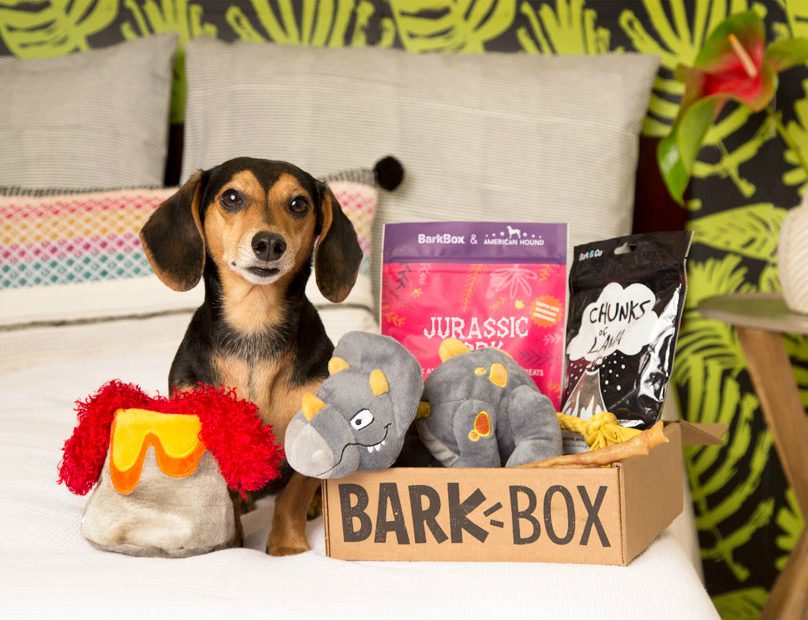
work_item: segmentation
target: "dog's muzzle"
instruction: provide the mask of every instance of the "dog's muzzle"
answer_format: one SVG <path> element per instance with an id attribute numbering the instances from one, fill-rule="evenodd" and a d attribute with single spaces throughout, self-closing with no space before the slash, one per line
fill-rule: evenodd
<path id="1" fill-rule="evenodd" d="M 285 240 L 279 233 L 259 232 L 252 237 L 251 246 L 257 259 L 264 262 L 274 262 L 281 258 L 286 250 L 287 244 Z"/>

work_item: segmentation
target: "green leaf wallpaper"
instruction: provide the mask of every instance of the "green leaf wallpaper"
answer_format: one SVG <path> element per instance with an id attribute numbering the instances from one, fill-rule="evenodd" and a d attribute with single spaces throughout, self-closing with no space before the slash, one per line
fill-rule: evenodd
<path id="1" fill-rule="evenodd" d="M 776 233 L 787 209 L 797 204 L 808 181 L 797 162 L 808 157 L 808 70 L 803 67 L 783 73 L 776 101 L 789 135 L 800 151 L 787 150 L 764 114 L 751 114 L 744 109 L 728 108 L 710 133 L 696 165 L 688 204 L 689 226 L 697 235 L 689 264 L 690 287 L 673 382 L 687 420 L 728 423 L 731 429 L 725 446 L 687 449 L 686 456 L 708 588 L 724 618 L 756 618 L 804 523 L 792 493 L 788 490 L 735 336 L 726 325 L 701 318 L 695 308 L 700 299 L 724 292 L 777 290 Z M 765 17 L 769 37 L 808 36 L 808 2 L 801 0 L 242 0 L 230 3 L 199 0 L 0 0 L 0 54 L 34 59 L 57 56 L 164 31 L 178 31 L 183 42 L 202 34 L 228 40 L 271 41 L 290 45 L 399 47 L 411 52 L 506 52 L 536 54 L 591 54 L 632 51 L 659 55 L 662 63 L 644 127 L 646 136 L 663 136 L 675 116 L 682 87 L 672 76 L 678 61 L 691 63 L 709 31 L 730 13 L 752 8 Z M 786 338 L 804 400 L 808 404 L 808 339 L 792 336 Z M 185 99 L 184 65 L 182 55 L 176 60 L 172 121 L 182 121 Z"/>

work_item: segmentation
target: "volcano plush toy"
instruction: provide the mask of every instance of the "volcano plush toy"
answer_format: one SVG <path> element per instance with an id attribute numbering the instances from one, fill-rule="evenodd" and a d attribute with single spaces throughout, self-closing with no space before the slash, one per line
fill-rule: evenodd
<path id="1" fill-rule="evenodd" d="M 64 446 L 64 457 L 59 467 L 59 481 L 80 496 L 95 488 L 86 506 L 81 530 L 86 539 L 97 548 L 135 555 L 182 557 L 228 547 L 238 543 L 236 518 L 229 491 L 244 493 L 259 489 L 278 476 L 282 450 L 276 443 L 271 427 L 262 423 L 256 405 L 237 398 L 233 391 L 204 386 L 169 397 L 149 397 L 139 387 L 112 380 L 86 401 L 77 401 L 78 425 Z"/>

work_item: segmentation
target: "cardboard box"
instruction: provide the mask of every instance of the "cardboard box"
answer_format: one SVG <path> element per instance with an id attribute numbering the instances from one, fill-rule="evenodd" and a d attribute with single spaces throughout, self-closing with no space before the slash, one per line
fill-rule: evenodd
<path id="1" fill-rule="evenodd" d="M 323 490 L 326 553 L 331 557 L 347 560 L 444 561 L 535 561 L 625 565 L 638 555 L 670 524 L 683 508 L 682 444 L 720 444 L 725 425 L 695 425 L 675 421 L 664 428 L 670 442 L 659 446 L 648 455 L 631 458 L 606 468 L 532 469 L 393 468 L 381 471 L 359 473 L 343 479 L 325 480 Z"/>

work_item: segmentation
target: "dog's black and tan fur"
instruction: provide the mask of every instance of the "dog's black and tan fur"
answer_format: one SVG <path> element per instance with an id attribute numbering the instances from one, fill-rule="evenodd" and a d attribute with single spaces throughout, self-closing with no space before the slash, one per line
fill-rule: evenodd
<path id="1" fill-rule="evenodd" d="M 205 301 L 195 313 L 172 364 L 169 377 L 170 390 L 186 389 L 200 382 L 235 387 L 239 395 L 254 402 L 279 439 L 284 438 L 286 426 L 298 409 L 303 392 L 315 391 L 327 376 L 327 364 L 334 348 L 315 309 L 305 295 L 305 285 L 311 273 L 313 253 L 316 282 L 324 296 L 334 302 L 342 301 L 354 285 L 362 255 L 354 229 L 330 190 L 307 173 L 287 163 L 239 157 L 206 171 L 199 171 L 155 211 L 141 231 L 141 240 L 154 271 L 167 286 L 182 291 L 192 288 L 204 277 Z M 274 555 L 286 555 L 308 550 L 305 534 L 306 510 L 319 481 L 294 474 L 278 498 L 267 550 Z"/>

